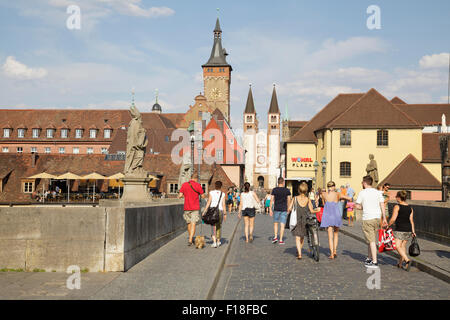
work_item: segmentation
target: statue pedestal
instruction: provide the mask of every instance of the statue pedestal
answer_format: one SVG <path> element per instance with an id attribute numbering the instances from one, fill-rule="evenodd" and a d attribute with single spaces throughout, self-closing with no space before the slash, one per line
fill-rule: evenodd
<path id="1" fill-rule="evenodd" d="M 124 177 L 122 180 L 124 184 L 123 194 L 120 201 L 127 202 L 138 202 L 153 201 L 147 189 L 148 184 L 151 180 L 151 178 L 143 177 Z"/>

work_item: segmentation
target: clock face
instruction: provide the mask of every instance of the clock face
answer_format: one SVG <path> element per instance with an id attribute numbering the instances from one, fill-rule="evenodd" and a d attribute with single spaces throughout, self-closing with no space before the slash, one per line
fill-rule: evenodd
<path id="1" fill-rule="evenodd" d="M 261 155 L 257 157 L 257 160 L 258 164 L 264 164 L 265 162 L 265 157 Z"/>
<path id="2" fill-rule="evenodd" d="M 216 100 L 222 96 L 222 94 L 220 90 L 221 89 L 219 89 L 215 87 L 215 88 L 212 89 L 210 95 L 211 99 Z"/>

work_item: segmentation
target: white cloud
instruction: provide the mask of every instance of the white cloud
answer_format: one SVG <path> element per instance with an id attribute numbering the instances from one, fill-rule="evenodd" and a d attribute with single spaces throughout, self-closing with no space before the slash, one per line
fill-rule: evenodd
<path id="1" fill-rule="evenodd" d="M 4 74 L 9 77 L 24 80 L 34 79 L 38 79 L 46 77 L 48 73 L 46 69 L 42 68 L 31 68 L 22 63 L 18 61 L 12 56 L 8 56 L 5 62 L 2 67 Z"/>
<path id="2" fill-rule="evenodd" d="M 441 53 L 439 54 L 425 55 L 420 59 L 419 64 L 421 68 L 426 68 L 424 69 L 431 68 L 436 68 L 449 67 L 449 53 Z"/>

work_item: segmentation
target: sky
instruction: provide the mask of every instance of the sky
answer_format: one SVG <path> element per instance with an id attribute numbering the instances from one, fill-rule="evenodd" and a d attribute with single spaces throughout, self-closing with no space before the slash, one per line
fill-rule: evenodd
<path id="1" fill-rule="evenodd" d="M 265 124 L 273 87 L 276 83 L 279 104 L 283 117 L 287 107 L 290 120 L 309 120 L 339 93 L 364 92 L 373 87 L 389 99 L 397 96 L 409 103 L 447 103 L 450 42 L 450 1 L 362 0 L 329 1 L 273 0 L 220 1 L 216 0 L 78 0 L 0 0 L 0 108 L 57 108 L 124 109 L 130 107 L 131 89 L 135 88 L 136 105 L 143 112 L 150 111 L 155 99 L 155 89 L 159 89 L 159 102 L 164 112 L 186 112 L 198 93 L 203 92 L 202 65 L 207 62 L 212 48 L 215 20 L 219 15 L 222 31 L 222 44 L 230 55 L 226 58 L 233 68 L 231 87 L 231 120 L 233 128 L 240 129 L 250 82 L 260 123 Z M 77 5 L 80 10 L 80 29 L 69 29 L 66 24 L 73 11 L 66 12 L 70 5 Z M 372 4 L 380 8 L 380 29 L 369 29 L 366 22 L 373 14 L 366 11 Z"/>

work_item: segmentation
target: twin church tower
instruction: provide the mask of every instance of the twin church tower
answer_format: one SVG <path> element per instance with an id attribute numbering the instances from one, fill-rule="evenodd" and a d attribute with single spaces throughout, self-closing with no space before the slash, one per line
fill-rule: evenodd
<path id="1" fill-rule="evenodd" d="M 280 124 L 280 113 L 278 105 L 276 90 L 274 85 L 269 109 L 267 122 L 268 130 L 259 130 L 257 114 L 255 109 L 251 85 L 250 86 L 244 116 L 243 123 L 244 137 L 243 141 L 246 152 L 245 157 L 245 180 L 255 187 L 272 188 L 276 186 L 278 177 L 280 173 L 280 139 L 281 135 Z M 226 58 L 228 54 L 222 46 L 222 31 L 220 27 L 219 19 L 217 18 L 214 33 L 214 42 L 210 57 L 207 63 L 203 65 L 204 94 L 211 109 L 219 109 L 223 114 L 225 119 L 230 123 L 230 96 L 231 74 L 232 69 L 231 65 L 227 63 Z"/>

